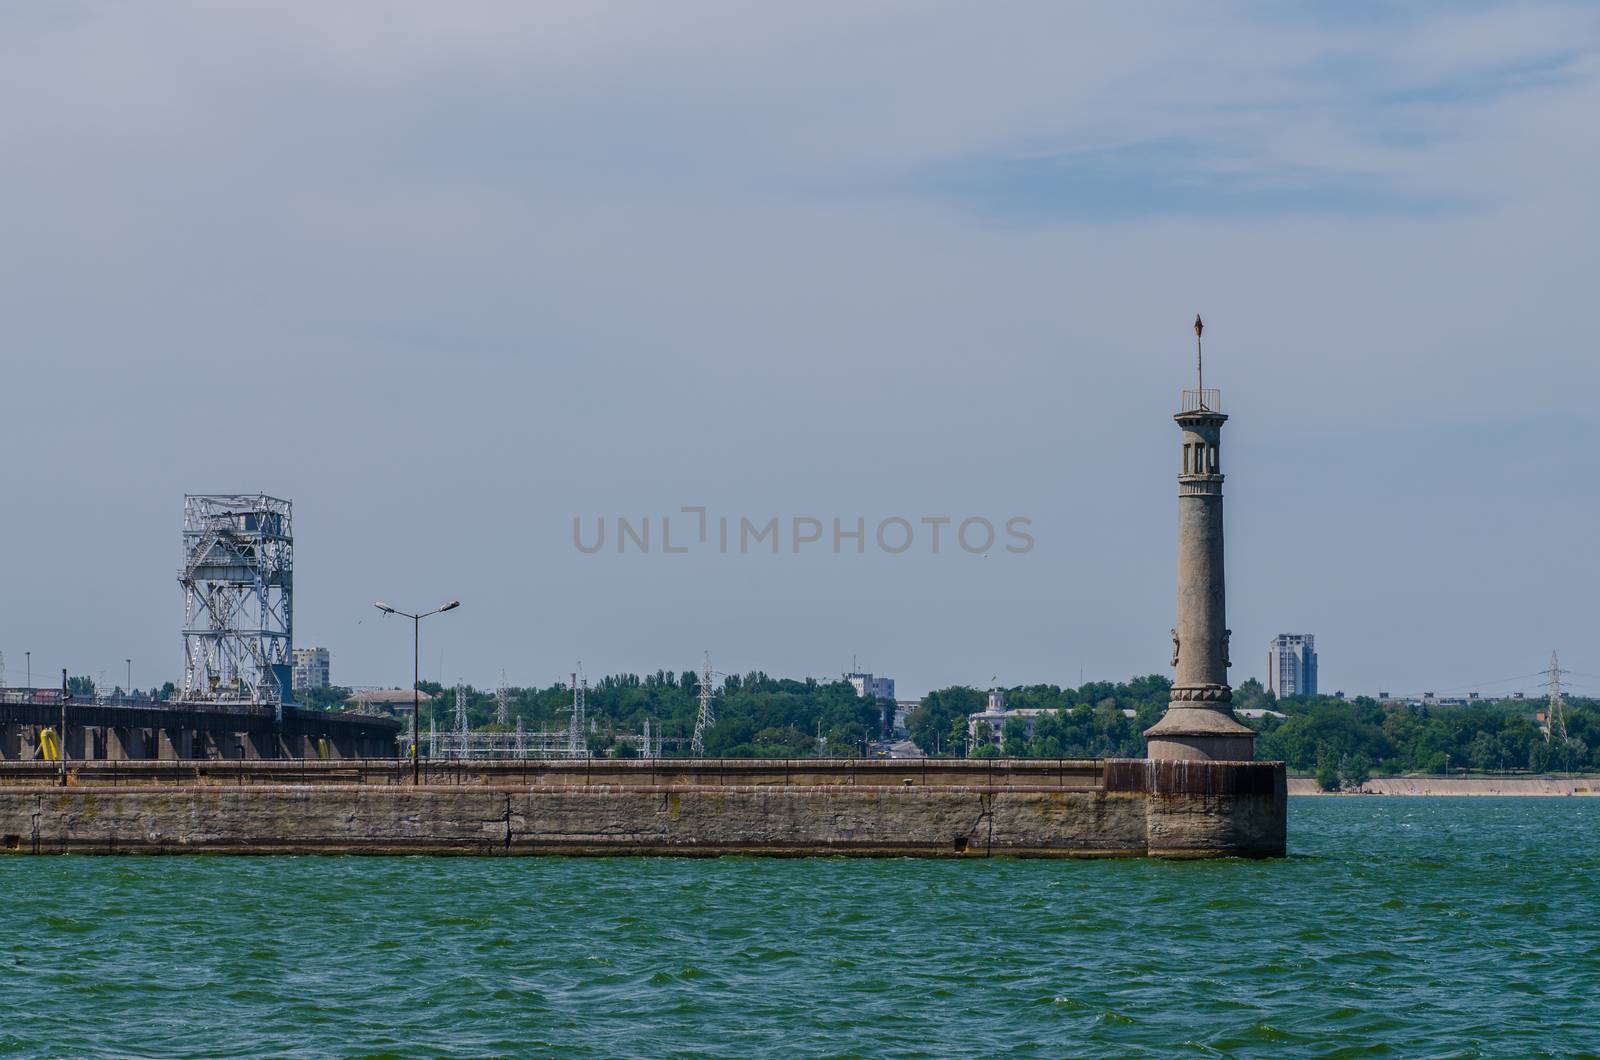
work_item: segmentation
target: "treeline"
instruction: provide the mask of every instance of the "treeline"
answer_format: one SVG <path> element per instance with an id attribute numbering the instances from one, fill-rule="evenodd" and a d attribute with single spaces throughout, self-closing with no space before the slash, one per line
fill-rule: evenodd
<path id="1" fill-rule="evenodd" d="M 1284 760 L 1294 773 L 1315 773 L 1326 787 L 1353 785 L 1371 776 L 1456 770 L 1534 772 L 1600 770 L 1600 702 L 1569 700 L 1566 711 L 1567 741 L 1550 740 L 1534 719 L 1544 700 L 1505 700 L 1465 706 L 1417 707 L 1381 704 L 1371 698 L 1295 697 L 1279 700 L 1252 678 L 1236 688 L 1234 707 L 1274 709 L 1287 717 L 1241 718 L 1258 731 L 1257 758 Z M 987 693 L 959 685 L 930 692 L 907 718 L 911 738 L 926 755 L 1035 758 L 1143 757 L 1143 731 L 1160 719 L 1170 699 L 1170 680 L 1157 674 L 1120 682 L 1090 682 L 1077 688 L 1035 684 L 1005 690 L 1007 710 L 1042 709 L 1032 721 L 1010 716 L 999 733 L 980 732 L 978 741 L 969 741 L 968 716 L 985 710 Z M 721 757 L 855 756 L 863 754 L 890 722 L 893 704 L 862 699 L 846 681 L 791 680 L 754 672 L 719 679 L 715 704 L 717 722 L 706 735 L 706 752 Z M 646 719 L 665 740 L 665 754 L 687 754 L 698 707 L 699 681 L 694 670 L 604 676 L 587 690 L 586 714 L 594 726 L 588 737 L 592 752 L 626 756 L 638 753 L 627 737 L 641 733 Z M 507 690 L 511 729 L 519 718 L 528 730 L 564 728 L 570 716 L 572 693 L 564 684 Z M 495 691 L 467 688 L 468 721 L 474 729 L 494 729 Z M 441 731 L 453 725 L 454 689 L 423 681 Z M 314 706 L 333 706 L 349 696 L 345 688 L 316 692 Z"/>
<path id="2" fill-rule="evenodd" d="M 127 691 L 119 684 L 112 687 L 107 694 L 115 699 L 128 698 L 154 703 L 167 701 L 175 697 L 177 689 L 173 682 L 168 681 L 164 685 L 144 690 L 136 688 Z M 69 676 L 67 686 L 67 692 L 75 701 L 86 702 L 94 700 L 102 691 L 95 679 L 85 676 Z M 56 686 L 47 684 L 45 687 L 52 688 Z"/>
<path id="3" fill-rule="evenodd" d="M 1257 744 L 1257 757 L 1283 759 L 1294 772 L 1314 772 L 1324 787 L 1355 786 L 1370 776 L 1409 773 L 1441 774 L 1447 770 L 1500 771 L 1579 771 L 1600 768 L 1600 705 L 1591 700 L 1568 701 L 1565 712 L 1567 740 L 1550 739 L 1535 720 L 1535 713 L 1546 709 L 1544 700 L 1503 700 L 1463 706 L 1413 707 L 1383 704 L 1363 696 L 1348 701 L 1326 696 L 1288 697 L 1274 702 L 1255 681 L 1245 683 L 1260 701 L 1289 716 L 1283 719 L 1269 717 L 1250 722 L 1262 735 Z"/>
<path id="4" fill-rule="evenodd" d="M 1074 689 L 1045 684 L 1024 686 L 1004 691 L 1007 711 L 1030 708 L 1047 710 L 1033 720 L 1031 737 L 1027 720 L 1015 717 L 1007 719 L 1000 734 L 978 733 L 979 739 L 969 748 L 968 715 L 985 710 L 987 693 L 961 685 L 930 692 L 908 718 L 909 737 L 927 754 L 948 756 L 1063 758 L 1144 756 L 1143 730 L 1158 721 L 1170 698 L 1170 680 L 1155 674 L 1122 682 L 1091 682 Z"/>
<path id="5" fill-rule="evenodd" d="M 1375 774 L 1444 773 L 1447 769 L 1530 772 L 1600 770 L 1600 703 L 1582 699 L 1569 701 L 1566 708 L 1567 740 L 1549 739 L 1534 714 L 1545 709 L 1544 700 L 1505 700 L 1466 706 L 1413 707 L 1381 704 L 1363 696 L 1349 701 L 1329 696 L 1276 698 L 1253 678 L 1235 690 L 1234 707 L 1274 710 L 1288 717 L 1240 718 L 1258 732 L 1257 758 L 1283 760 L 1294 773 L 1315 773 L 1325 787 L 1353 786 Z M 928 754 L 992 757 L 1141 757 L 1146 753 L 1142 732 L 1158 720 L 1169 702 L 1170 680 L 1154 674 L 1119 683 L 1094 682 L 1075 689 L 1043 684 L 1006 690 L 1006 708 L 1045 708 L 1035 719 L 1008 718 L 999 734 L 980 730 L 968 745 L 968 715 L 984 711 L 987 694 L 966 686 L 931 692 L 908 720 L 912 739 Z"/>
<path id="6" fill-rule="evenodd" d="M 892 706 L 860 698 L 849 682 L 779 679 L 758 671 L 719 679 L 713 707 L 717 720 L 705 736 L 706 754 L 718 757 L 753 757 L 860 756 L 878 735 Z M 584 714 L 593 724 L 588 743 L 593 753 L 631 757 L 640 750 L 627 736 L 641 734 L 647 718 L 664 741 L 663 754 L 688 754 L 699 705 L 699 677 L 696 672 L 659 670 L 651 675 L 609 675 L 588 686 Z M 540 688 L 508 688 L 508 730 L 520 719 L 527 730 L 564 729 L 571 716 L 572 690 L 564 684 Z M 466 688 L 468 723 L 474 729 L 496 730 L 496 691 Z M 453 726 L 455 689 L 424 681 L 419 686 L 435 698 L 431 711 L 440 730 Z M 328 694 L 347 699 L 346 689 Z"/>

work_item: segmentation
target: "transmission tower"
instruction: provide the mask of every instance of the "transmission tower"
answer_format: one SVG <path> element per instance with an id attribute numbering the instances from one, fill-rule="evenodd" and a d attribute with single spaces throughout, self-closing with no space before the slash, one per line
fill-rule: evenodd
<path id="1" fill-rule="evenodd" d="M 292 701 L 292 600 L 293 544 L 290 501 L 259 495 L 185 495 L 182 564 L 178 577 L 185 594 L 185 672 L 181 698 L 186 701 L 276 706 L 280 719 L 285 701 Z"/>
<path id="2" fill-rule="evenodd" d="M 587 682 L 581 675 L 581 670 L 572 674 L 572 687 L 573 697 L 572 710 L 568 733 L 568 756 L 573 757 L 585 757 L 587 753 L 587 743 L 585 731 L 586 688 Z"/>
<path id="3" fill-rule="evenodd" d="M 508 725 L 509 717 L 509 691 L 506 684 L 506 674 L 502 669 L 496 695 L 496 724 L 502 728 Z"/>
<path id="4" fill-rule="evenodd" d="M 704 756 L 704 735 L 716 722 L 713 701 L 713 681 L 715 674 L 707 651 L 705 658 L 699 684 L 699 706 L 691 744 L 693 754 L 698 757 Z"/>
<path id="5" fill-rule="evenodd" d="M 1560 667 L 1557 653 L 1553 650 L 1547 672 L 1548 702 L 1548 723 L 1547 738 L 1553 746 L 1565 748 L 1568 736 L 1564 715 L 1564 701 L 1561 679 L 1564 672 Z"/>
<path id="6" fill-rule="evenodd" d="M 459 682 L 455 689 L 454 710 L 454 729 L 461 759 L 468 757 L 468 720 L 466 687 Z"/>
<path id="7" fill-rule="evenodd" d="M 438 757 L 438 750 L 436 720 L 430 706 L 428 737 L 428 758 L 433 759 Z"/>
<path id="8" fill-rule="evenodd" d="M 646 718 L 644 722 L 641 754 L 641 758 L 652 759 L 657 757 L 652 742 L 652 726 L 650 718 Z"/>

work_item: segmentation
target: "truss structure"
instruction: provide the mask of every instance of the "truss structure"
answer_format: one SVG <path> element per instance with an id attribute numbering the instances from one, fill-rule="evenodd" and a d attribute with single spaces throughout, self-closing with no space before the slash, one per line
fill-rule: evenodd
<path id="1" fill-rule="evenodd" d="M 524 729 L 522 718 L 517 718 L 513 732 L 473 731 L 469 730 L 465 686 L 457 685 L 453 728 L 445 739 L 436 742 L 430 727 L 429 757 L 448 759 L 528 759 L 583 758 L 588 756 L 586 701 L 587 683 L 579 671 L 571 674 L 572 708 L 568 723 L 564 728 L 531 732 Z M 506 703 L 509 695 L 501 694 L 497 704 L 497 721 L 500 703 Z M 620 734 L 623 739 L 637 740 L 634 735 Z M 506 692 L 502 677 L 501 691 Z"/>
<path id="2" fill-rule="evenodd" d="M 1560 668 L 1557 653 L 1553 650 L 1547 672 L 1548 705 L 1546 739 L 1555 746 L 1564 748 L 1568 741 L 1568 732 L 1565 719 L 1564 698 L 1561 679 L 1565 671 Z"/>
<path id="3" fill-rule="evenodd" d="M 455 686 L 454 708 L 447 731 L 438 728 L 430 713 L 425 756 L 438 760 L 505 759 L 572 759 L 589 757 L 588 735 L 596 730 L 596 719 L 587 716 L 587 681 L 580 669 L 570 674 L 571 712 L 565 727 L 529 732 L 520 716 L 512 720 L 514 728 L 507 732 L 505 719 L 509 712 L 509 692 L 502 672 L 496 699 L 496 731 L 475 731 L 470 728 L 467 689 L 463 683 Z M 642 733 L 616 732 L 616 740 L 634 744 L 643 759 L 661 759 L 665 743 L 670 743 L 682 750 L 683 737 L 667 739 L 653 719 L 645 718 Z M 409 751 L 409 734 L 401 733 L 395 737 L 403 752 Z"/>
<path id="4" fill-rule="evenodd" d="M 571 749 L 569 728 L 551 730 L 501 732 L 473 731 L 462 736 L 455 732 L 435 734 L 429 730 L 426 757 L 434 760 L 523 759 L 568 759 L 589 757 L 586 748 L 574 754 Z M 626 741 L 640 748 L 640 758 L 661 758 L 665 741 L 655 730 L 649 736 L 647 753 L 645 735 L 640 733 L 619 732 L 615 735 L 619 741 Z M 404 751 L 409 749 L 409 733 L 396 736 L 397 743 Z M 682 741 L 672 741 L 680 747 Z"/>
<path id="5" fill-rule="evenodd" d="M 713 683 L 716 673 L 712 668 L 708 651 L 704 658 L 703 668 L 699 682 L 699 705 L 691 743 L 692 752 L 697 757 L 704 756 L 704 735 L 716 722 Z"/>
<path id="6" fill-rule="evenodd" d="M 587 753 L 587 743 L 585 725 L 587 681 L 580 672 L 572 674 L 572 689 L 573 697 L 572 712 L 568 728 L 568 757 L 585 757 Z"/>
<path id="7" fill-rule="evenodd" d="M 178 577 L 185 594 L 185 673 L 182 696 L 185 701 L 274 706 L 281 713 L 284 702 L 292 700 L 292 601 L 293 545 L 290 501 L 261 495 L 185 495 L 182 566 Z"/>
<path id="8" fill-rule="evenodd" d="M 459 683 L 455 688 L 453 738 L 460 750 L 459 757 L 467 757 L 467 750 L 470 733 L 468 715 L 467 692 L 464 684 Z"/>

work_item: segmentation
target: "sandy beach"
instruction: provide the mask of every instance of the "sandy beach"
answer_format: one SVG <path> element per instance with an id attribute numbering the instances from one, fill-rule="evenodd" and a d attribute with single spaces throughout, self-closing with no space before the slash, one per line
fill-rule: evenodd
<path id="1" fill-rule="evenodd" d="M 1350 795 L 1359 794 L 1414 796 L 1577 796 L 1600 795 L 1600 777 L 1592 776 L 1558 777 L 1541 776 L 1537 777 L 1409 777 L 1375 778 L 1367 782 L 1357 791 L 1332 793 L 1322 791 L 1313 777 L 1288 777 L 1288 794 L 1294 796 Z"/>

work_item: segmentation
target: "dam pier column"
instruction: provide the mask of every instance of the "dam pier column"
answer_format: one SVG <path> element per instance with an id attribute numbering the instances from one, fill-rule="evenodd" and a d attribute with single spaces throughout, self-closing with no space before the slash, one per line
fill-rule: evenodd
<path id="1" fill-rule="evenodd" d="M 1176 623 L 1172 632 L 1175 675 L 1168 709 L 1160 721 L 1145 732 L 1150 760 L 1248 761 L 1253 758 L 1255 732 L 1235 719 L 1231 705 L 1231 690 L 1228 680 L 1230 631 L 1226 628 L 1221 445 L 1221 430 L 1228 417 L 1221 412 L 1221 391 L 1204 389 L 1198 344 L 1203 325 L 1197 315 L 1197 388 L 1182 391 L 1179 411 L 1174 417 L 1181 431 L 1181 458 L 1178 486 L 1179 525 Z"/>

